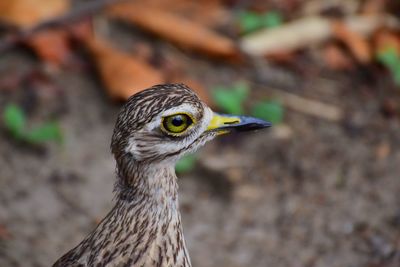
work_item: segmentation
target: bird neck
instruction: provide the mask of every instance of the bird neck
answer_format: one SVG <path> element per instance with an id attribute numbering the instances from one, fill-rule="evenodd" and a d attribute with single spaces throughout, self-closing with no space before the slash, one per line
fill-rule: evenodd
<path id="1" fill-rule="evenodd" d="M 186 248 L 178 205 L 177 199 L 170 196 L 165 196 L 155 190 L 152 194 L 140 194 L 136 200 L 131 200 L 119 199 L 111 212 L 101 224 L 97 232 L 103 232 L 106 228 L 105 236 L 111 237 L 111 240 L 104 240 L 104 243 L 111 243 L 113 252 L 118 251 L 119 255 L 117 254 L 113 260 L 118 259 L 124 263 L 120 266 L 175 266 L 190 267 L 191 265 L 189 256 Z M 128 254 L 124 254 L 127 250 Z"/>
<path id="2" fill-rule="evenodd" d="M 135 203 L 142 199 L 153 202 L 151 203 L 162 205 L 169 204 L 171 208 L 177 208 L 177 198 L 178 190 L 177 177 L 175 173 L 174 166 L 170 165 L 156 164 L 149 164 L 137 162 L 130 162 L 129 166 L 118 166 L 117 170 L 118 178 L 115 188 L 117 199 L 126 201 L 131 203 Z"/>
<path id="3" fill-rule="evenodd" d="M 146 165 L 136 164 L 126 173 L 118 172 L 120 183 L 116 186 L 117 196 L 117 202 L 115 207 L 105 220 L 109 222 L 117 222 L 122 225 L 129 238 L 120 237 L 121 247 L 128 246 L 135 246 L 135 249 L 131 249 L 133 258 L 138 261 L 137 266 L 170 266 L 190 266 L 190 261 L 184 240 L 178 201 L 178 187 L 176 174 L 173 166 L 157 165 Z"/>
<path id="4" fill-rule="evenodd" d="M 173 168 L 165 167 L 149 168 L 141 169 L 140 172 L 131 173 L 131 177 L 118 177 L 124 181 L 117 184 L 117 199 L 116 204 L 106 217 L 102 220 L 94 231 L 90 234 L 75 248 L 62 257 L 54 266 L 76 266 L 73 264 L 82 264 L 82 266 L 120 266 L 168 266 L 191 267 L 190 260 L 186 248 L 182 230 L 180 214 L 178 209 L 177 188 L 177 179 Z M 139 171 L 138 166 L 135 171 Z"/>

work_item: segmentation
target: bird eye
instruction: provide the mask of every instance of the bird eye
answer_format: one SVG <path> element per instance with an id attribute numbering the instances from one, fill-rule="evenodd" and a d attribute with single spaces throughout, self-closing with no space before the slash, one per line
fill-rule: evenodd
<path id="1" fill-rule="evenodd" d="M 166 117 L 164 117 L 162 121 L 162 129 L 166 132 L 172 134 L 179 134 L 184 132 L 193 122 L 192 118 L 189 115 L 185 114 L 177 114 Z"/>

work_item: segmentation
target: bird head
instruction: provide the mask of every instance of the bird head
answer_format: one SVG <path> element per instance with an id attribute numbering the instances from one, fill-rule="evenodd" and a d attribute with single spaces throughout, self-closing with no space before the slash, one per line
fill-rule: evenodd
<path id="1" fill-rule="evenodd" d="M 208 141 L 219 135 L 228 133 L 232 131 L 245 131 L 265 128 L 272 125 L 268 122 L 250 117 L 218 114 L 214 112 L 203 102 L 197 96 L 193 91 L 183 84 L 166 84 L 157 85 L 131 96 L 123 107 L 118 117 L 111 143 L 112 151 L 119 165 L 133 162 L 137 164 L 144 163 L 149 165 L 158 164 L 173 164 L 183 155 L 194 151 Z"/>

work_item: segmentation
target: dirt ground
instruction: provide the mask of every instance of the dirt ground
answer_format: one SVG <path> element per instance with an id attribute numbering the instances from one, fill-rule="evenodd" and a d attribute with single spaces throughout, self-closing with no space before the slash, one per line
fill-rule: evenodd
<path id="1" fill-rule="evenodd" d="M 346 114 L 344 121 L 333 122 L 287 109 L 283 123 L 265 131 L 222 137 L 208 144 L 199 153 L 199 160 L 194 170 L 179 177 L 180 202 L 185 235 L 193 266 L 260 267 L 400 267 L 400 122 L 398 117 L 391 117 L 381 110 L 386 100 L 400 103 L 399 91 L 382 71 L 361 70 L 340 74 L 327 72 L 306 54 L 296 69 L 270 65 L 257 66 L 258 74 L 252 70 L 222 65 L 196 57 L 184 59 L 191 61 L 191 73 L 207 86 L 230 83 L 235 80 L 253 78 L 266 86 L 252 86 L 253 98 L 267 96 L 267 86 L 282 88 L 292 93 L 340 107 Z M 49 144 L 41 148 L 33 148 L 12 140 L 3 128 L 0 133 L 0 266 L 49 266 L 65 252 L 77 244 L 113 206 L 114 161 L 108 148 L 119 105 L 110 102 L 95 77 L 78 69 L 70 69 L 51 74 L 59 91 L 44 90 L 32 101 L 32 91 L 25 88 L 17 88 L 10 92 L 0 92 L 0 109 L 12 101 L 22 104 L 29 113 L 31 123 L 55 116 L 61 123 L 64 134 L 63 145 Z M 11 72 L 41 68 L 31 55 L 18 49 L 0 57 L 0 73 L 4 80 Z M 168 47 L 174 53 L 181 53 Z"/>

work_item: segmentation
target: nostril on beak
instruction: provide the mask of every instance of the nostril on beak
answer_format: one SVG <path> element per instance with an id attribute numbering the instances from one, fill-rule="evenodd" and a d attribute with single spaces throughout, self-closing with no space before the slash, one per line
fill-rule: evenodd
<path id="1" fill-rule="evenodd" d="M 224 125 L 228 125 L 240 123 L 239 119 L 238 121 L 237 119 L 236 121 L 224 122 Z"/>

